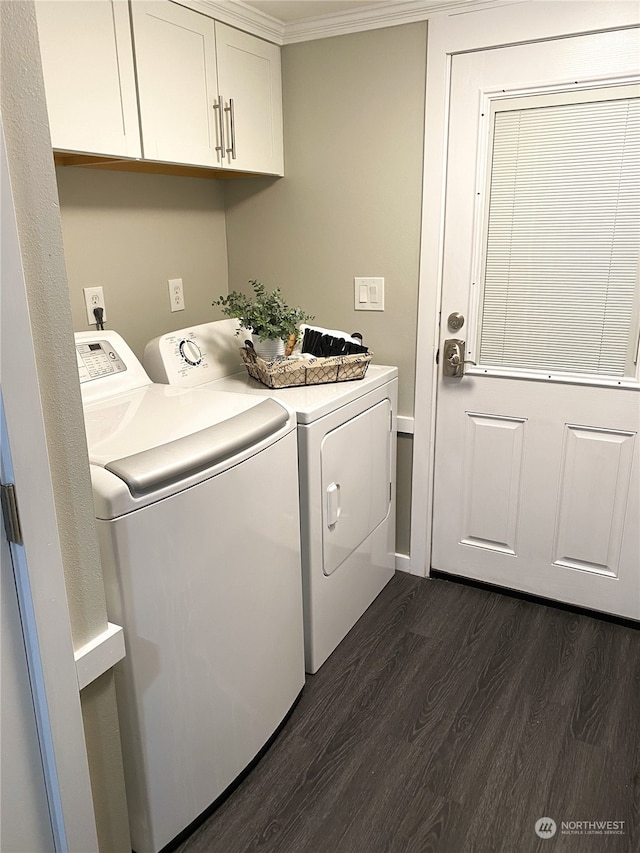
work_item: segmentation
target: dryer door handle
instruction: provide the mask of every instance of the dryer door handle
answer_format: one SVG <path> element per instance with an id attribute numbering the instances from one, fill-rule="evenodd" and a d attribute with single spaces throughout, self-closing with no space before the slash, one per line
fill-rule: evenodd
<path id="1" fill-rule="evenodd" d="M 326 491 L 327 501 L 327 527 L 334 527 L 341 514 L 340 497 L 340 484 L 333 482 L 328 486 Z"/>

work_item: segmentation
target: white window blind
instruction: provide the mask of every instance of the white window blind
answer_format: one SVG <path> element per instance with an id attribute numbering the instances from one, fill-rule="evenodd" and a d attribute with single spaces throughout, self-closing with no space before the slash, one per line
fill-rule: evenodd
<path id="1" fill-rule="evenodd" d="M 634 315 L 637 305 L 640 234 L 640 98 L 626 98 L 509 110 L 495 114 L 491 164 L 479 360 L 483 365 L 615 376 L 632 374 Z"/>

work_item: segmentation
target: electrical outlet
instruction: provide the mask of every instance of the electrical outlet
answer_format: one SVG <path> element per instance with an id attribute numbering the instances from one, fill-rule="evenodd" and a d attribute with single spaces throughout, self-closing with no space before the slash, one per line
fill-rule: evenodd
<path id="1" fill-rule="evenodd" d="M 94 313 L 94 309 L 99 307 L 103 309 L 102 322 L 106 321 L 107 317 L 103 289 L 102 285 L 101 286 L 88 287 L 83 289 L 84 296 L 87 313 L 87 320 L 89 325 L 96 325 L 97 323 Z"/>
<path id="2" fill-rule="evenodd" d="M 169 293 L 170 297 L 170 308 L 171 312 L 181 311 L 185 309 L 185 305 L 182 278 L 168 280 Z"/>
<path id="3" fill-rule="evenodd" d="M 354 306 L 355 310 L 364 311 L 384 311 L 384 277 L 364 277 L 362 278 L 354 278 Z"/>

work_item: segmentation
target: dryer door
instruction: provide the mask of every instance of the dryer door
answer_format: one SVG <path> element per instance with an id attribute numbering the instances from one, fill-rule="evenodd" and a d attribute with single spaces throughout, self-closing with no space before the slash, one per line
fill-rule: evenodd
<path id="1" fill-rule="evenodd" d="M 322 489 L 323 497 L 323 573 L 329 576 L 360 546 L 386 517 L 390 509 L 391 473 L 390 447 L 391 443 L 391 403 L 385 399 L 328 433 L 324 438 L 321 448 Z"/>

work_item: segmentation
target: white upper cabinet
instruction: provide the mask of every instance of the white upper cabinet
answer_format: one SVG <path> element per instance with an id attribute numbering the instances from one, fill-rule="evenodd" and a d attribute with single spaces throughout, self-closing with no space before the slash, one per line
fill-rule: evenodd
<path id="1" fill-rule="evenodd" d="M 36 6 L 46 93 L 53 148 L 59 151 L 204 167 L 283 175 L 282 89 L 280 47 L 217 22 L 207 16 L 167 0 L 39 0 L 37 0 Z"/>
<path id="2" fill-rule="evenodd" d="M 226 165 L 233 169 L 283 175 L 283 145 L 281 60 L 279 47 L 217 22 L 215 27 L 218 76 L 218 90 L 223 101 L 223 116 L 225 140 Z"/>
<path id="3" fill-rule="evenodd" d="M 144 159 L 154 160 L 251 172 L 283 174 L 283 146 L 280 50 L 277 46 L 214 21 L 207 16 L 165 0 L 132 0 L 132 14 Z"/>
<path id="4" fill-rule="evenodd" d="M 133 55 L 128 3 L 124 0 L 93 0 L 89 2 L 75 2 L 71 0 L 42 0 L 36 4 L 36 10 L 52 144 L 56 150 L 135 158 L 141 155 Z"/>
<path id="5" fill-rule="evenodd" d="M 138 89 L 144 158 L 148 159 L 205 166 L 221 166 L 221 150 L 217 151 L 219 130 L 217 114 L 217 83 L 214 30 L 214 20 L 170 2 L 139 2 L 132 2 L 132 17 L 138 79 Z"/>

